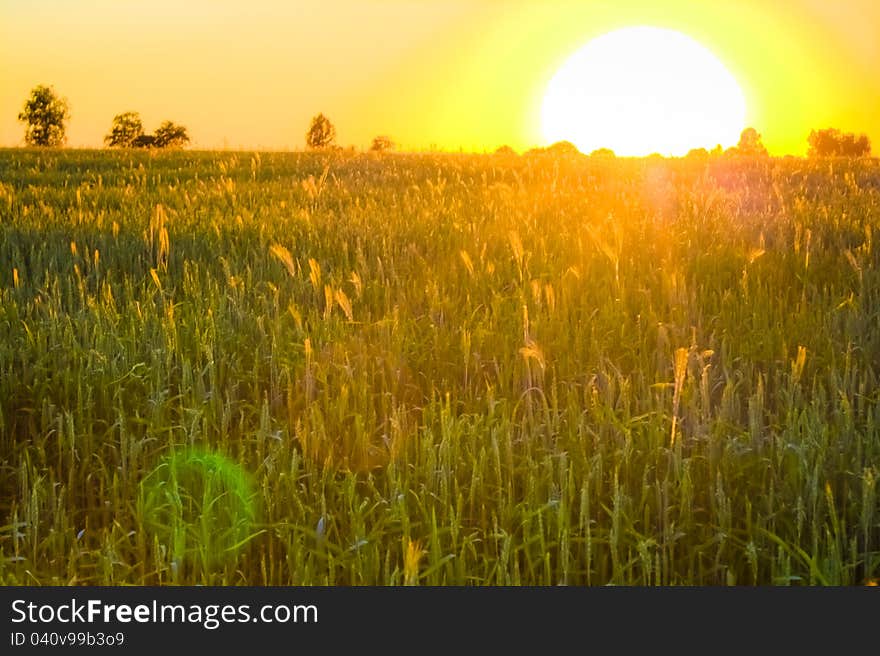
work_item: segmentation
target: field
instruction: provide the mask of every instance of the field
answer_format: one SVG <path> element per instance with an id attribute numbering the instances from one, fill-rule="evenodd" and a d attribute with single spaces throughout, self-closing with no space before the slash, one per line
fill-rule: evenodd
<path id="1" fill-rule="evenodd" d="M 433 585 L 862 585 L 880 578 L 880 252 L 872 247 L 880 228 L 880 164 L 876 161 L 711 158 L 676 160 L 492 155 L 140 152 L 4 150 L 0 155 L 0 576 L 2 584 Z"/>

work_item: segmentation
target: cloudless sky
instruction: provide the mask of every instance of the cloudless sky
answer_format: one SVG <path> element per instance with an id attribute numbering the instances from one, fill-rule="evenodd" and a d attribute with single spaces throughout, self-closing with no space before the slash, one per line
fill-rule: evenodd
<path id="1" fill-rule="evenodd" d="M 149 132 L 167 118 L 188 127 L 195 148 L 301 149 L 311 116 L 322 111 L 336 124 L 340 144 L 367 147 L 374 136 L 387 133 L 405 149 L 492 150 L 504 143 L 519 149 L 541 144 L 540 105 L 545 85 L 565 59 L 592 38 L 627 25 L 651 25 L 683 31 L 713 52 L 737 79 L 747 98 L 749 124 L 759 129 L 772 153 L 803 154 L 810 129 L 832 126 L 869 135 L 880 152 L 880 3 L 875 0 L 482 0 L 0 0 L 0 146 L 21 145 L 24 130 L 16 117 L 33 85 L 49 84 L 70 101 L 69 146 L 99 147 L 116 113 L 139 111 Z"/>

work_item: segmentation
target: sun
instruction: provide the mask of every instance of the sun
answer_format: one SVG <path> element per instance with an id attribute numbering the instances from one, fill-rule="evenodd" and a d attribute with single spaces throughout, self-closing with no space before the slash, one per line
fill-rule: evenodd
<path id="1" fill-rule="evenodd" d="M 569 140 L 585 153 L 601 148 L 611 148 L 617 155 L 642 156 L 654 153 L 670 156 L 684 155 L 692 148 L 735 145 L 746 123 L 746 104 L 744 95 L 735 78 L 710 51 L 688 36 L 672 30 L 642 26 L 621 29 L 596 38 L 572 55 L 551 79 L 544 95 L 541 115 L 543 136 L 547 143 Z"/>

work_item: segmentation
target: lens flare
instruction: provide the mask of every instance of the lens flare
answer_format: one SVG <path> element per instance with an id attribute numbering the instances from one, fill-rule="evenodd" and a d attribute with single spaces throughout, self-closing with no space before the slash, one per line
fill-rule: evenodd
<path id="1" fill-rule="evenodd" d="M 175 567 L 185 562 L 196 563 L 204 567 L 213 567 L 234 559 L 240 549 L 253 535 L 254 524 L 257 518 L 256 495 L 249 476 L 240 466 L 219 454 L 194 449 L 180 452 L 174 452 L 164 458 L 141 483 L 140 508 L 146 526 L 170 556 Z"/>

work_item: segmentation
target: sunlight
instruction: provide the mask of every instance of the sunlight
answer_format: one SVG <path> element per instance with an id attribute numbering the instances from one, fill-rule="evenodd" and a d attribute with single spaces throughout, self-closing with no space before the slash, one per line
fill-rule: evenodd
<path id="1" fill-rule="evenodd" d="M 612 32 L 595 39 L 575 53 L 552 78 L 544 95 L 541 118 L 543 135 L 547 143 L 568 139 L 585 153 L 601 148 L 611 148 L 617 155 L 641 156 L 653 153 L 676 156 L 686 154 L 691 148 L 735 145 L 745 124 L 746 105 L 743 93 L 733 76 L 711 52 L 692 39 L 675 31 L 650 27 L 631 27 Z"/>

